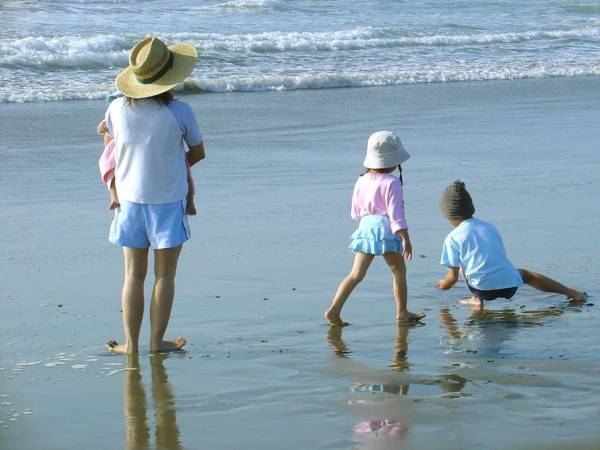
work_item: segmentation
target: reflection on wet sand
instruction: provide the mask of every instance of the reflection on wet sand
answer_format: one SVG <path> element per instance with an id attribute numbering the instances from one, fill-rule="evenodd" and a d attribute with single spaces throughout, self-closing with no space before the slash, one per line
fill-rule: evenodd
<path id="1" fill-rule="evenodd" d="M 470 316 L 465 319 L 462 327 L 454 317 L 448 308 L 442 308 L 439 313 L 440 323 L 445 329 L 452 341 L 449 345 L 453 351 L 460 351 L 475 344 L 477 350 L 470 349 L 466 351 L 473 353 L 483 350 L 486 356 L 499 355 L 504 348 L 506 342 L 511 340 L 520 328 L 524 328 L 543 325 L 564 314 L 568 306 L 554 306 L 518 312 L 513 309 L 492 310 L 488 309 L 473 309 Z"/>
<path id="2" fill-rule="evenodd" d="M 179 430 L 176 420 L 175 402 L 164 365 L 164 360 L 169 356 L 162 354 L 150 355 L 152 388 L 152 396 L 154 404 L 156 428 L 155 432 L 156 446 L 157 450 L 178 450 L 182 449 Z M 138 355 L 128 355 L 128 369 L 125 374 L 124 389 L 124 412 L 126 428 L 125 449 L 130 450 L 140 450 L 150 448 L 150 431 L 147 421 L 147 406 L 146 395 L 142 379 Z"/>
<path id="3" fill-rule="evenodd" d="M 402 408 L 394 408 L 396 412 L 393 416 L 383 418 L 379 417 L 360 420 L 353 428 L 353 434 L 357 442 L 361 443 L 361 448 L 378 448 L 382 445 L 390 445 L 395 446 L 407 437 L 409 426 L 407 421 L 401 418 L 402 414 Z M 404 371 L 409 369 L 410 365 L 407 359 L 409 326 L 398 326 L 396 338 L 390 367 L 395 371 Z M 383 393 L 404 396 L 408 394 L 411 385 L 407 383 L 387 382 L 379 384 L 355 382 L 350 389 L 352 393 Z M 334 355 L 348 360 L 352 353 L 342 337 L 342 327 L 330 326 L 326 337 L 329 345 Z M 371 369 L 356 362 L 352 364 L 358 376 L 364 376 Z M 350 399 L 347 404 L 352 406 L 371 405 L 372 401 Z"/>
<path id="4" fill-rule="evenodd" d="M 128 355 L 128 369 L 125 374 L 124 387 L 124 412 L 126 428 L 125 450 L 140 450 L 149 448 L 150 438 L 146 415 L 146 397 L 144 388 L 142 382 L 138 355 Z"/>
<path id="5" fill-rule="evenodd" d="M 418 325 L 398 325 L 392 361 L 390 366 L 393 370 L 400 371 L 404 371 L 409 369 L 410 365 L 407 358 L 408 348 L 408 339 L 409 329 Z"/>

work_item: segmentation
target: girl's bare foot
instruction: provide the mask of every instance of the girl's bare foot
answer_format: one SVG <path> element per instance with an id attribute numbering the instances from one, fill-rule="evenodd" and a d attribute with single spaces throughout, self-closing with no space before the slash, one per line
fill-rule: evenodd
<path id="1" fill-rule="evenodd" d="M 350 325 L 349 323 L 342 320 L 340 316 L 340 312 L 335 308 L 331 307 L 324 313 L 324 317 L 329 321 L 332 326 L 335 326 L 342 327 Z"/>
<path id="2" fill-rule="evenodd" d="M 151 344 L 150 352 L 155 353 L 163 353 L 167 352 L 180 351 L 186 345 L 187 341 L 184 337 L 179 337 L 172 341 L 163 341 L 157 345 Z"/>
<path id="3" fill-rule="evenodd" d="M 396 318 L 396 322 L 399 324 L 404 324 L 417 322 L 424 318 L 427 315 L 424 313 L 414 313 L 407 311 L 404 312 L 399 314 L 398 314 Z"/>
<path id="4" fill-rule="evenodd" d="M 483 300 L 477 297 L 473 296 L 468 298 L 462 299 L 459 300 L 458 303 L 466 305 L 473 307 L 476 307 L 483 308 Z"/>
<path id="5" fill-rule="evenodd" d="M 107 341 L 106 345 L 109 351 L 116 353 L 127 354 L 133 353 L 137 353 L 137 350 L 133 351 L 129 350 L 126 344 L 120 344 L 116 341 L 114 340 L 109 340 L 111 341 Z"/>

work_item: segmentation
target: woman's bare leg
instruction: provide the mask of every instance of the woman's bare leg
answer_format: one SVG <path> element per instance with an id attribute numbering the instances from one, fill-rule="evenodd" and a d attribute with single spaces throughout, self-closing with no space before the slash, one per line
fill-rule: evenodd
<path id="1" fill-rule="evenodd" d="M 374 255 L 356 252 L 353 267 L 350 273 L 343 279 L 338 288 L 332 302 L 331 307 L 325 311 L 325 317 L 332 325 L 339 326 L 345 326 L 350 324 L 341 320 L 340 314 L 343 306 L 353 290 L 362 280 L 366 274 L 370 265 L 374 258 Z"/>
<path id="2" fill-rule="evenodd" d="M 517 269 L 521 275 L 523 282 L 541 291 L 561 294 L 565 295 L 568 299 L 575 301 L 582 301 L 586 300 L 587 296 L 585 292 L 580 292 L 567 287 L 556 281 L 541 274 L 530 271 L 526 269 Z"/>
<path id="3" fill-rule="evenodd" d="M 183 245 L 172 248 L 155 250 L 155 278 L 150 311 L 151 329 L 150 352 L 160 352 L 178 350 L 182 348 L 186 343 L 185 339 L 180 337 L 172 341 L 164 341 L 164 335 L 167 328 L 170 317 L 175 288 L 175 278 L 178 259 Z"/>
<path id="4" fill-rule="evenodd" d="M 119 344 L 114 340 L 106 343 L 111 351 L 122 353 L 133 353 L 138 352 L 138 344 L 140 331 L 144 309 L 144 283 L 147 272 L 148 249 L 130 248 L 124 246 L 123 251 L 124 256 L 125 276 L 122 292 L 122 317 L 125 335 L 125 344 Z"/>
<path id="5" fill-rule="evenodd" d="M 417 313 L 417 314 L 409 312 L 407 308 L 407 293 L 406 272 L 406 268 L 402 254 L 390 252 L 391 253 L 385 253 L 383 256 L 391 271 L 393 276 L 393 292 L 397 309 L 396 320 L 400 323 L 417 321 L 425 317 L 425 313 Z"/>

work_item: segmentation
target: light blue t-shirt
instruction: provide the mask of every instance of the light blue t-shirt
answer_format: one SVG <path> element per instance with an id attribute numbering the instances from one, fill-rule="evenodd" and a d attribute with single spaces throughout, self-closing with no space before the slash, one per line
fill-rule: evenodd
<path id="1" fill-rule="evenodd" d="M 507 258 L 502 239 L 496 228 L 491 224 L 476 218 L 472 218 L 462 222 L 459 226 L 449 233 L 445 240 L 441 257 L 441 264 L 450 267 L 460 267 L 470 286 L 480 290 L 494 290 L 521 286 L 523 282 L 519 273 Z"/>

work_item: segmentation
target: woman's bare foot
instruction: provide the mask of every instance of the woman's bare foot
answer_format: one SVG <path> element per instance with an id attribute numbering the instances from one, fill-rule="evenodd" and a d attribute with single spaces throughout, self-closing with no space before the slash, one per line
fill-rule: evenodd
<path id="1" fill-rule="evenodd" d="M 106 345 L 109 351 L 116 353 L 126 354 L 137 353 L 137 350 L 133 351 L 129 351 L 127 344 L 119 344 L 117 341 L 113 340 L 109 340 L 111 341 L 107 341 Z"/>
<path id="2" fill-rule="evenodd" d="M 588 296 L 586 292 L 582 292 L 576 291 L 573 290 L 568 296 L 567 294 L 567 298 L 569 301 L 578 302 L 582 302 L 587 300 Z"/>
<path id="3" fill-rule="evenodd" d="M 414 313 L 407 311 L 404 312 L 399 314 L 398 314 L 396 318 L 396 323 L 401 324 L 414 323 L 419 321 L 425 317 L 427 315 L 424 313 Z"/>
<path id="4" fill-rule="evenodd" d="M 184 337 L 179 337 L 172 341 L 163 341 L 157 345 L 151 344 L 150 352 L 155 353 L 163 353 L 167 352 L 180 351 L 186 345 L 187 341 Z"/>
<path id="5" fill-rule="evenodd" d="M 349 323 L 342 320 L 340 316 L 340 312 L 335 308 L 331 307 L 324 313 L 324 317 L 329 321 L 332 326 L 335 326 L 342 327 L 350 325 Z"/>
<path id="6" fill-rule="evenodd" d="M 459 300 L 458 303 L 466 305 L 473 307 L 476 307 L 483 308 L 483 300 L 477 297 L 473 296 L 468 298 L 462 299 Z"/>

